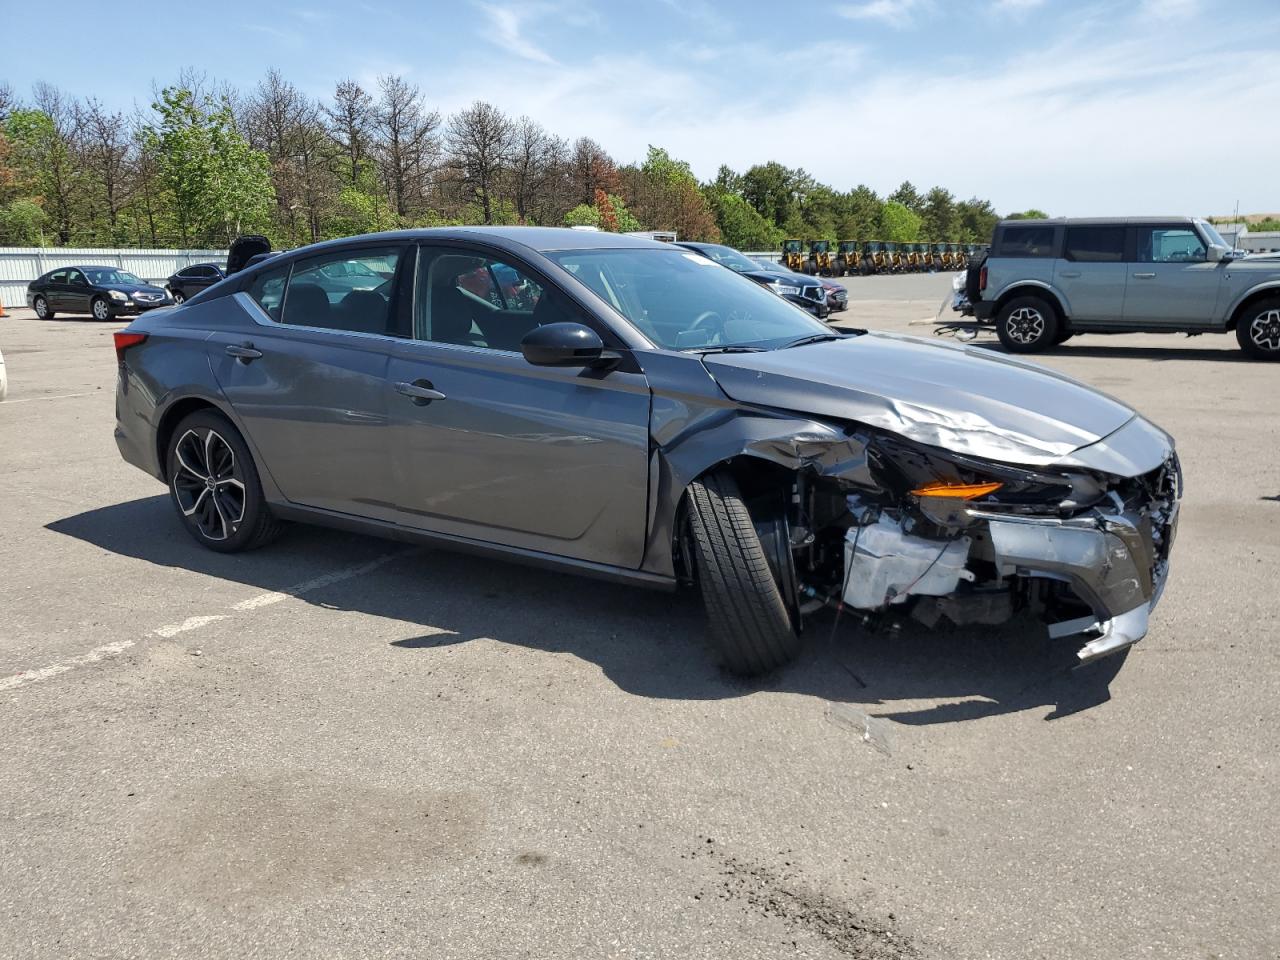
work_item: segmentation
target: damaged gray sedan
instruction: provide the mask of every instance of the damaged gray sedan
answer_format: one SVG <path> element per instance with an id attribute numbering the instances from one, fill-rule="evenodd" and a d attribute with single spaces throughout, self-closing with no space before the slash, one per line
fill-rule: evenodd
<path id="1" fill-rule="evenodd" d="M 1182 480 L 1171 437 L 1127 407 L 1073 380 L 1025 362 L 956 345 L 876 333 L 838 333 L 773 294 L 687 250 L 630 236 L 541 228 L 453 228 L 368 235 L 294 250 L 212 286 L 175 309 L 152 312 L 118 334 L 117 442 L 124 458 L 166 483 L 181 524 L 204 546 L 226 552 L 262 546 L 288 521 L 317 523 L 532 563 L 660 589 L 696 582 L 705 598 L 712 639 L 727 667 L 748 675 L 774 669 L 798 653 L 807 619 L 834 607 L 874 620 L 910 615 L 924 622 L 997 623 L 1030 610 L 1058 637 L 1077 636 L 1081 662 L 1119 651 L 1141 639 L 1164 585 L 1177 522 Z"/>

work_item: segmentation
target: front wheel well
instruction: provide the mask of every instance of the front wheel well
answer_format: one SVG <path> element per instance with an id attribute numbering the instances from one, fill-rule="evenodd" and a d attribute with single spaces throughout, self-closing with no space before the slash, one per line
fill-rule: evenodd
<path id="1" fill-rule="evenodd" d="M 993 316 L 999 313 L 1007 302 L 1017 297 L 1033 296 L 1043 300 L 1048 303 L 1055 312 L 1060 325 L 1069 328 L 1069 318 L 1059 298 L 1051 291 L 1042 287 L 1030 285 L 1019 285 L 1003 293 L 997 300 Z"/>
<path id="2" fill-rule="evenodd" d="M 725 473 L 733 478 L 746 501 L 754 501 L 771 494 L 788 495 L 796 479 L 795 471 L 755 456 L 740 454 L 714 463 L 691 479 L 684 487 L 675 516 L 673 547 L 673 559 L 678 578 L 686 582 L 692 580 L 692 570 L 688 539 L 688 506 L 692 484 L 716 473 Z"/>
<path id="3" fill-rule="evenodd" d="M 1250 309 L 1262 301 L 1280 299 L 1280 288 L 1267 288 L 1253 293 L 1246 297 L 1234 310 L 1228 322 L 1226 329 L 1230 331 L 1237 328 L 1240 320 L 1246 316 Z"/>
<path id="4" fill-rule="evenodd" d="M 174 402 L 163 414 L 156 431 L 156 454 L 162 477 L 167 483 L 167 453 L 169 442 L 176 427 L 188 416 L 200 410 L 208 409 L 221 413 L 215 404 L 201 398 L 189 397 Z"/>

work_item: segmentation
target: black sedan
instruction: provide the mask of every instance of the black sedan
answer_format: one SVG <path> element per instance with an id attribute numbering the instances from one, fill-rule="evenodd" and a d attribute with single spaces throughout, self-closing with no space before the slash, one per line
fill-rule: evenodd
<path id="1" fill-rule="evenodd" d="M 173 305 L 174 300 L 165 289 L 145 281 L 130 272 L 112 266 L 69 266 L 50 271 L 28 284 L 26 301 L 40 319 L 50 319 L 58 313 L 89 314 L 99 320 L 108 320 L 115 316 L 138 314 L 157 307 Z"/>
<path id="2" fill-rule="evenodd" d="M 720 244 L 693 242 L 681 242 L 676 245 L 698 253 L 770 289 L 824 321 L 831 312 L 824 287 L 820 279 L 795 274 L 780 268 L 769 269 L 752 260 L 734 248 Z"/>
<path id="3" fill-rule="evenodd" d="M 201 263 L 188 266 L 171 275 L 165 284 L 175 303 L 183 303 L 201 291 L 223 279 L 226 275 L 223 267 L 215 263 Z"/>

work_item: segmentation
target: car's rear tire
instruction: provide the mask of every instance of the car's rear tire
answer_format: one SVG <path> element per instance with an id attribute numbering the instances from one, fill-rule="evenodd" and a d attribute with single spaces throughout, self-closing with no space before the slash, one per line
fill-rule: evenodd
<path id="1" fill-rule="evenodd" d="M 41 295 L 34 298 L 33 306 L 38 319 L 44 320 L 53 319 L 55 315 L 48 305 L 47 299 Z"/>
<path id="2" fill-rule="evenodd" d="M 1236 328 L 1236 335 L 1240 348 L 1250 358 L 1260 360 L 1280 360 L 1280 297 L 1270 297 L 1254 303 L 1239 318 Z"/>
<path id="3" fill-rule="evenodd" d="M 710 639 L 730 671 L 744 675 L 764 674 L 794 659 L 801 647 L 801 641 L 748 509 L 733 478 L 725 473 L 714 473 L 692 483 L 689 493 L 689 521 L 698 578 L 708 616 Z"/>
<path id="4" fill-rule="evenodd" d="M 169 440 L 165 460 L 171 499 L 183 525 L 195 540 L 211 550 L 227 553 L 255 549 L 278 537 L 283 525 L 272 513 L 265 499 L 253 459 L 242 437 L 228 419 L 212 410 L 200 410 L 183 419 L 174 430 Z"/>
<path id="5" fill-rule="evenodd" d="M 95 297 L 92 301 L 90 306 L 92 315 L 96 320 L 103 321 L 111 319 L 111 308 L 105 298 L 101 297 Z"/>
<path id="6" fill-rule="evenodd" d="M 1054 344 L 1059 325 L 1056 312 L 1048 302 L 1037 296 L 1021 296 L 1013 298 L 1001 307 L 996 318 L 996 333 L 1003 347 L 1010 353 L 1029 353 L 1041 351 Z"/>
<path id="7" fill-rule="evenodd" d="M 174 289 L 170 291 L 175 304 L 181 305 L 187 298 L 181 289 Z"/>

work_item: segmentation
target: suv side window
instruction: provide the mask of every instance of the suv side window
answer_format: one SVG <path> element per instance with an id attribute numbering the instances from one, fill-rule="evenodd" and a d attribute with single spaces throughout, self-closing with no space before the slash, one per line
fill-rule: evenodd
<path id="1" fill-rule="evenodd" d="M 1064 258 L 1069 261 L 1082 262 L 1122 262 L 1124 257 L 1125 228 L 1121 226 L 1068 226 L 1065 231 Z"/>
<path id="2" fill-rule="evenodd" d="M 997 249 L 991 255 L 998 257 L 1027 258 L 1053 257 L 1054 253 L 1054 228 L 1050 226 L 1007 226 L 1003 229 Z"/>
<path id="3" fill-rule="evenodd" d="M 288 284 L 281 323 L 382 335 L 393 335 L 391 303 L 395 285 L 396 272 L 401 252 L 399 247 L 370 247 L 331 253 L 295 262 Z"/>
<path id="4" fill-rule="evenodd" d="M 1175 263 L 1202 262 L 1207 259 L 1206 246 L 1192 227 L 1136 227 L 1136 262 L 1151 263 Z"/>
<path id="5" fill-rule="evenodd" d="M 421 247 L 414 335 L 419 340 L 505 351 L 519 351 L 522 338 L 537 326 L 576 318 L 558 296 L 514 266 L 477 252 Z"/>

